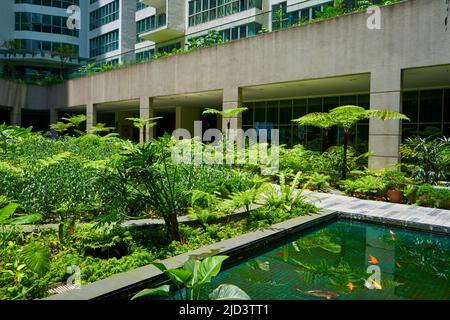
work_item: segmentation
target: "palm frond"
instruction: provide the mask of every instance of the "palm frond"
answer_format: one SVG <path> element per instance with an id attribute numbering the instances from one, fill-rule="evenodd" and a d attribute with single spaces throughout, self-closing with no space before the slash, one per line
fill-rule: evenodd
<path id="1" fill-rule="evenodd" d="M 50 251 L 47 247 L 42 244 L 38 243 L 29 243 L 24 249 L 22 253 L 25 264 L 34 272 L 41 275 L 48 271 L 50 267 L 50 262 L 51 256 Z"/>
<path id="2" fill-rule="evenodd" d="M 405 115 L 401 113 L 393 111 L 387 110 L 366 110 L 367 117 L 374 118 L 378 118 L 382 120 L 405 120 L 409 121 L 410 119 Z"/>
<path id="3" fill-rule="evenodd" d="M 231 118 L 236 116 L 248 110 L 249 109 L 245 107 L 241 107 L 239 108 L 223 110 L 222 112 L 222 116 L 225 118 Z"/>
<path id="4" fill-rule="evenodd" d="M 210 114 L 221 115 L 222 113 L 221 111 L 214 109 L 208 108 L 202 113 L 203 115 Z"/>
<path id="5" fill-rule="evenodd" d="M 336 124 L 332 117 L 327 113 L 323 113 L 317 112 L 315 113 L 310 113 L 300 118 L 292 120 L 292 122 L 294 122 L 300 125 L 320 127 L 321 128 L 329 128 L 335 125 Z"/>

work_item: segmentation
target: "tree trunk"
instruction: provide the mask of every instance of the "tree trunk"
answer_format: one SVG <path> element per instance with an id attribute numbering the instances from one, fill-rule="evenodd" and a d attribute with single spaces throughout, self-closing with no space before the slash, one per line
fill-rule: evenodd
<path id="1" fill-rule="evenodd" d="M 179 229 L 178 223 L 176 210 L 173 210 L 168 219 L 168 224 L 167 226 L 170 240 L 173 241 L 183 242 L 180 234 Z"/>
<path id="2" fill-rule="evenodd" d="M 347 176 L 347 154 L 349 138 L 349 133 L 348 131 L 344 129 L 344 140 L 343 155 L 342 174 L 341 180 L 345 180 Z"/>
<path id="3" fill-rule="evenodd" d="M 329 141 L 329 130 L 330 129 L 327 128 L 323 129 L 324 139 L 323 137 L 322 153 L 326 151 L 328 149 Z"/>

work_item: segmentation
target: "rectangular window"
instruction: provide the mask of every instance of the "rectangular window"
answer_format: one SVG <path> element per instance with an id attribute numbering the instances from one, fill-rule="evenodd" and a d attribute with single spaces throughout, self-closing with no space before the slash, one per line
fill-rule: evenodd
<path id="1" fill-rule="evenodd" d="M 119 49 L 119 33 L 118 29 L 108 33 L 92 39 L 90 39 L 90 56 L 91 58 Z"/>
<path id="2" fill-rule="evenodd" d="M 102 7 L 101 7 L 90 13 L 90 30 L 98 29 L 99 27 L 112 22 L 118 20 L 119 16 L 119 0 L 116 0 Z"/>
<path id="3" fill-rule="evenodd" d="M 230 15 L 250 9 L 255 8 L 262 9 L 262 0 L 190 0 L 188 6 L 188 16 L 189 26 L 193 26 Z"/>

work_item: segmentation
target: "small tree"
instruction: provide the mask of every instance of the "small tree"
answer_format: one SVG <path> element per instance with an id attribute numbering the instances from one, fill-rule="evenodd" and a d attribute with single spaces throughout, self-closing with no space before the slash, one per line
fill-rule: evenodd
<path id="1" fill-rule="evenodd" d="M 143 130 L 143 134 L 144 138 L 146 136 L 146 132 L 153 128 L 153 127 L 157 125 L 157 124 L 156 120 L 163 119 L 163 117 L 155 117 L 151 118 L 147 118 L 143 119 L 139 118 L 126 118 L 126 120 L 132 121 L 134 126 L 135 127 L 139 129 Z"/>
<path id="2" fill-rule="evenodd" d="M 221 111 L 214 109 L 207 108 L 203 113 L 204 115 L 209 114 L 213 114 L 218 115 L 225 119 L 227 119 L 227 139 L 229 139 L 229 133 L 231 125 L 231 119 L 243 113 L 243 112 L 248 110 L 248 108 L 244 107 L 239 107 L 241 108 L 228 109 Z"/>
<path id="3" fill-rule="evenodd" d="M 75 133 L 79 135 L 83 135 L 85 134 L 81 130 L 77 129 L 82 123 L 87 121 L 87 116 L 83 114 L 79 115 L 74 115 L 67 117 L 60 118 L 66 122 L 59 121 L 59 122 L 50 125 L 50 128 L 60 134 L 65 134 L 69 129 L 73 128 Z"/>
<path id="4" fill-rule="evenodd" d="M 344 146 L 343 150 L 342 179 L 345 180 L 347 175 L 347 159 L 348 145 L 351 131 L 359 121 L 372 118 L 377 118 L 384 121 L 387 120 L 410 120 L 406 115 L 394 111 L 386 110 L 367 110 L 359 106 L 347 105 L 348 106 L 343 106 L 332 109 L 329 113 L 315 113 L 306 115 L 298 119 L 293 120 L 294 122 L 301 123 L 307 123 L 311 125 L 320 127 L 323 126 L 322 121 L 326 123 L 326 127 L 336 126 L 343 129 L 344 133 Z"/>
<path id="5" fill-rule="evenodd" d="M 300 125 L 307 126 L 314 126 L 323 129 L 323 134 L 324 136 L 322 148 L 322 152 L 324 152 L 328 149 L 329 143 L 329 132 L 332 127 L 336 125 L 331 115 L 327 113 L 311 113 L 306 115 L 301 118 L 292 120 L 294 122 Z"/>

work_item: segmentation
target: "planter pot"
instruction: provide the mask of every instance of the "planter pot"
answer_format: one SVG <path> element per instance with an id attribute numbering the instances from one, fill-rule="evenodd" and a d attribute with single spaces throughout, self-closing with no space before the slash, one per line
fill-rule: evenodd
<path id="1" fill-rule="evenodd" d="M 387 191 L 387 199 L 391 202 L 397 203 L 401 203 L 403 199 L 403 197 L 402 192 L 396 189 L 391 189 Z"/>

